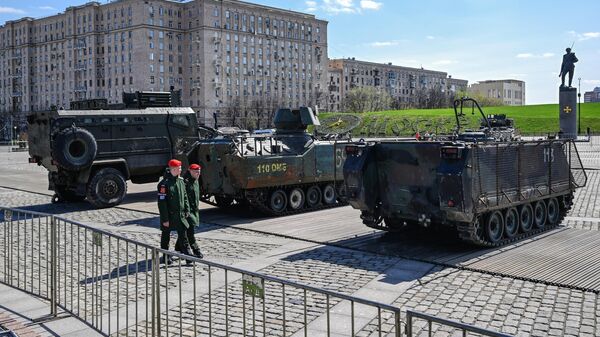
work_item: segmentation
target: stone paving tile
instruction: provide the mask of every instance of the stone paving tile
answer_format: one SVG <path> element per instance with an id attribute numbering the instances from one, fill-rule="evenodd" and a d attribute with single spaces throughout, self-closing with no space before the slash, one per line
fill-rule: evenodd
<path id="1" fill-rule="evenodd" d="M 419 282 L 402 294 L 394 301 L 393 305 L 401 308 L 403 312 L 409 309 L 493 330 L 520 336 L 597 336 L 600 332 L 599 298 L 597 294 L 512 279 L 484 274 L 450 269 L 444 269 L 430 274 L 420 279 Z M 449 336 L 458 333 L 456 330 L 434 324 L 433 336 Z M 428 331 L 425 321 L 415 320 L 416 326 L 413 331 L 415 336 L 427 336 Z M 374 336 L 373 327 L 377 325 L 375 319 L 357 336 Z M 385 321 L 389 326 L 393 321 L 391 315 L 385 314 Z"/>
<path id="2" fill-rule="evenodd" d="M 263 336 L 283 336 L 283 290 L 282 285 L 266 281 L 265 290 L 264 308 L 266 323 L 263 319 L 263 299 L 255 299 L 255 311 L 248 309 L 253 307 L 252 298 L 248 296 L 244 300 L 240 281 L 227 284 L 228 300 L 228 316 L 226 325 L 225 306 L 225 286 L 197 297 L 195 301 L 188 301 L 169 310 L 170 321 L 163 317 L 164 336 L 179 336 L 180 328 L 179 316 L 182 316 L 183 335 L 193 336 L 195 332 L 199 334 L 224 335 L 228 332 L 232 336 L 250 335 Z M 307 285 L 346 294 L 352 294 L 393 265 L 398 259 L 389 258 L 328 247 L 322 247 L 293 255 L 260 270 L 260 273 L 301 283 Z M 301 289 L 287 286 L 285 300 L 286 305 L 285 330 L 288 336 L 302 329 L 305 321 L 304 304 L 304 293 Z M 306 324 L 327 313 L 327 298 L 323 295 L 307 291 L 306 300 Z M 140 322 L 138 326 L 120 331 L 118 335 L 132 334 L 137 330 L 147 334 L 147 322 Z M 332 297 L 328 300 L 330 309 L 341 300 Z M 213 307 L 209 310 L 209 296 Z M 244 334 L 244 322 L 246 322 L 246 333 Z M 168 330 L 166 326 L 167 320 L 170 324 Z"/>
<path id="3" fill-rule="evenodd" d="M 146 305 L 149 297 L 152 273 L 151 268 L 151 250 L 113 238 L 103 237 L 100 242 L 91 231 L 81 230 L 68 224 L 58 226 L 58 302 L 87 320 L 95 317 L 139 302 L 141 306 Z M 50 285 L 49 284 L 50 254 L 48 242 L 49 228 L 45 223 L 13 221 L 13 223 L 0 222 L 0 243 L 11 248 L 0 251 L 0 280 L 49 298 Z M 197 238 L 208 260 L 225 264 L 232 264 L 261 254 L 280 246 L 275 244 L 216 239 Z M 193 279 L 192 268 L 167 268 L 161 267 L 161 278 L 168 276 L 168 280 L 161 283 L 161 288 L 169 290 L 183 286 L 177 281 L 181 278 L 185 284 Z M 113 232 L 126 238 L 146 243 L 153 247 L 159 246 L 160 235 L 157 231 L 153 233 L 125 231 L 116 226 Z M 199 267 L 194 270 L 197 278 L 207 274 L 207 267 Z M 13 261 L 15 267 L 8 276 L 5 272 L 8 268 L 7 261 Z M 176 235 L 172 234 L 171 246 L 175 245 Z"/>

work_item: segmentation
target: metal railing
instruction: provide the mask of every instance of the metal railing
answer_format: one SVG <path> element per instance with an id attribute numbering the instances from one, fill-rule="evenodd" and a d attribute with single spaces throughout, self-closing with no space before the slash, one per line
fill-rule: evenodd
<path id="1" fill-rule="evenodd" d="M 512 335 L 494 331 L 451 320 L 441 318 L 427 314 L 411 310 L 407 310 L 406 313 L 407 324 L 406 329 L 406 333 L 407 337 L 412 337 L 416 331 L 416 327 L 413 326 L 413 318 L 417 318 L 426 321 L 427 331 L 426 330 L 427 336 L 433 336 L 437 334 L 433 328 L 433 323 L 443 326 L 461 330 L 462 332 L 462 336 L 466 337 L 469 332 L 479 335 L 495 337 L 512 337 Z M 426 328 L 425 327 L 421 327 L 420 331 Z"/>
<path id="2" fill-rule="evenodd" d="M 123 336 L 218 335 L 284 336 L 321 334 L 332 335 L 354 335 L 374 320 L 378 334 L 400 336 L 400 308 L 241 269 L 166 251 L 136 240 L 138 233 L 127 233 L 119 235 L 56 216 L 35 212 L 0 207 L 0 282 L 48 300 L 54 316 L 61 309 L 75 316 L 102 334 Z M 161 263 L 161 255 L 174 258 L 174 264 L 168 265 Z M 393 318 L 394 324 L 382 324 L 382 315 Z M 146 236 L 147 240 L 158 239 Z"/>

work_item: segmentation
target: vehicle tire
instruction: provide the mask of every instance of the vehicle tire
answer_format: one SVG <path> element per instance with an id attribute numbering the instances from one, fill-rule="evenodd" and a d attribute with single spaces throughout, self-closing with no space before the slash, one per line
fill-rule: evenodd
<path id="1" fill-rule="evenodd" d="M 519 220 L 520 218 L 519 213 L 516 208 L 512 207 L 506 211 L 504 219 L 504 230 L 506 238 L 511 238 L 515 237 L 519 230 Z"/>
<path id="2" fill-rule="evenodd" d="M 532 229 L 534 220 L 533 213 L 533 209 L 531 205 L 532 204 L 526 204 L 521 206 L 520 211 L 520 228 L 521 232 L 526 233 L 530 231 Z"/>
<path id="3" fill-rule="evenodd" d="M 305 203 L 305 195 L 304 191 L 300 188 L 293 188 L 289 193 L 288 200 L 289 204 L 289 208 L 292 210 L 298 210 L 303 208 Z"/>
<path id="4" fill-rule="evenodd" d="M 232 204 L 234 200 L 233 198 L 225 196 L 215 196 L 215 201 L 218 207 L 222 208 L 226 208 L 232 205 Z"/>
<path id="5" fill-rule="evenodd" d="M 75 127 L 70 127 L 59 132 L 54 139 L 53 143 L 52 156 L 57 165 L 67 170 L 79 170 L 90 166 L 95 158 L 97 153 L 97 144 L 93 135 L 88 131 L 84 129 Z"/>
<path id="6" fill-rule="evenodd" d="M 504 219 L 502 213 L 499 211 L 494 211 L 488 215 L 485 225 L 485 233 L 489 241 L 493 243 L 497 243 L 502 239 L 504 227 Z"/>
<path id="7" fill-rule="evenodd" d="M 279 189 L 271 193 L 271 195 L 269 199 L 269 207 L 273 212 L 277 213 L 281 213 L 285 211 L 287 206 L 288 201 L 286 193 L 283 190 Z"/>
<path id="8" fill-rule="evenodd" d="M 547 211 L 545 202 L 541 200 L 536 202 L 535 203 L 533 207 L 534 221 L 534 223 L 535 227 L 539 229 L 544 228 L 546 222 L 547 216 Z"/>
<path id="9" fill-rule="evenodd" d="M 311 208 L 315 207 L 321 203 L 321 196 L 322 198 L 321 190 L 318 185 L 313 185 L 308 188 L 306 192 L 306 199 L 307 205 Z"/>
<path id="10" fill-rule="evenodd" d="M 118 169 L 110 168 L 103 168 L 97 171 L 89 182 L 87 188 L 87 198 L 90 203 L 99 208 L 113 207 L 121 203 L 126 194 L 127 188 L 126 182 L 124 176 Z"/>
<path id="11" fill-rule="evenodd" d="M 560 207 L 557 199 L 555 198 L 549 198 L 547 202 L 546 209 L 547 207 L 547 223 L 550 225 L 555 225 L 558 223 L 560 216 Z"/>
<path id="12" fill-rule="evenodd" d="M 55 189 L 58 199 L 59 202 L 80 202 L 84 200 L 86 196 L 81 196 L 76 194 L 73 190 L 69 190 L 64 186 L 56 186 Z"/>
<path id="13" fill-rule="evenodd" d="M 323 189 L 323 200 L 324 204 L 329 205 L 334 204 L 336 201 L 336 192 L 332 184 L 327 184 Z"/>

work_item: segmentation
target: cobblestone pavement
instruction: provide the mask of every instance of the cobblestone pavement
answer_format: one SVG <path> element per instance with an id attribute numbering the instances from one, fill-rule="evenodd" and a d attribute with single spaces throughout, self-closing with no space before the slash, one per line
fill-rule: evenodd
<path id="1" fill-rule="evenodd" d="M 411 309 L 522 336 L 600 336 L 600 311 L 598 294 L 450 268 L 433 271 L 422 277 L 398 281 L 398 286 L 405 287 L 387 297 L 387 302 L 404 309 Z M 61 233 L 62 250 L 74 257 L 58 263 L 61 281 L 60 301 L 90 320 L 101 323 L 101 318 L 120 310 L 122 318 L 119 328 L 111 327 L 112 334 L 143 333 L 151 326 L 145 314 L 148 291 L 146 285 L 151 270 L 146 264 L 145 251 L 120 243 L 117 249 L 115 240 L 102 240 L 101 245 L 94 245 L 94 235 L 75 231 L 73 241 L 68 228 Z M 255 271 L 346 294 L 355 294 L 380 277 L 390 273 L 399 259 L 331 247 L 305 246 L 296 252 L 280 253 L 288 245 L 297 244 L 294 240 L 205 224 L 199 228 L 196 236 L 208 260 L 229 265 L 243 265 L 257 259 L 264 261 L 264 265 L 255 264 Z M 263 336 L 263 325 L 267 336 L 283 336 L 283 290 L 280 284 L 266 282 L 265 319 L 263 321 L 263 300 L 254 298 L 256 310 L 252 310 L 252 297 L 243 297 L 240 275 L 229 274 L 229 282 L 225 283 L 223 271 L 211 271 L 211 292 L 208 291 L 208 268 L 199 266 L 179 268 L 177 263 L 169 268 L 161 267 L 159 272 L 161 291 L 171 297 L 167 310 L 162 310 L 164 335 L 193 335 L 194 330 L 205 334 L 212 328 L 213 335 L 223 335 L 227 328 L 232 335 L 242 335 L 246 324 L 246 334 L 253 330 L 251 315 L 255 315 L 256 335 Z M 159 236 L 157 215 L 122 208 L 92 209 L 87 203 L 69 204 L 51 204 L 49 196 L 0 188 L 0 205 L 54 214 L 115 233 L 154 246 L 158 246 Z M 10 276 L 10 281 L 24 276 L 27 289 L 38 289 L 47 296 L 48 247 L 37 243 L 46 230 L 36 231 L 31 241 L 18 240 L 28 232 L 6 232 L 6 222 L 0 225 L 0 243 L 10 242 L 22 255 L 11 255 L 14 259 L 32 261 L 37 256 L 40 262 L 27 264 L 28 268 Z M 304 324 L 304 303 L 307 304 L 306 323 L 315 322 L 327 313 L 327 298 L 308 291 L 305 302 L 303 292 L 286 287 L 286 335 L 301 332 Z M 574 206 L 563 225 L 590 230 L 600 230 L 600 201 L 598 197 L 598 171 L 588 171 L 588 186 L 576 193 Z M 366 326 L 360 326 L 360 336 L 376 336 L 376 319 Z M 435 336 L 456 335 L 457 332 L 434 325 Z M 5 161 L 0 154 L 0 171 L 3 166 L 18 169 L 24 163 Z M 391 331 L 394 322 L 385 311 L 382 317 L 387 332 Z M 591 166 L 599 157 L 586 147 L 585 155 Z M 0 275 L 5 269 L 8 254 L 0 251 Z M 87 270 L 80 269 L 83 260 L 95 261 Z M 331 309 L 341 303 L 332 297 L 328 302 Z M 180 288 L 185 290 L 181 301 L 175 296 Z M 225 306 L 226 297 L 229 311 L 226 325 Z M 421 329 L 419 335 L 426 336 L 426 331 Z M 173 319 L 181 314 L 182 320 Z M 137 304 L 138 310 L 130 309 Z"/>
<path id="2" fill-rule="evenodd" d="M 598 336 L 600 332 L 600 313 L 599 298 L 597 294 L 562 288 L 512 279 L 452 269 L 431 272 L 392 303 L 404 309 L 410 309 L 519 336 Z M 458 331 L 433 324 L 434 336 L 459 336 Z M 375 320 L 357 335 L 361 336 L 377 336 L 374 332 Z M 414 335 L 427 336 L 426 323 L 420 320 Z M 394 322 L 390 316 L 385 314 L 387 328 Z"/>

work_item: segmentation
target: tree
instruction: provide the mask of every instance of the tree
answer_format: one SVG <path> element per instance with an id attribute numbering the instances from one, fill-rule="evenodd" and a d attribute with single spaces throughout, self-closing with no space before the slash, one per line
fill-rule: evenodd
<path id="1" fill-rule="evenodd" d="M 392 98 L 387 91 L 370 87 L 360 87 L 358 88 L 354 88 L 349 91 L 345 99 L 345 103 L 344 110 L 348 112 L 355 112 L 378 111 L 389 109 L 392 104 Z"/>

